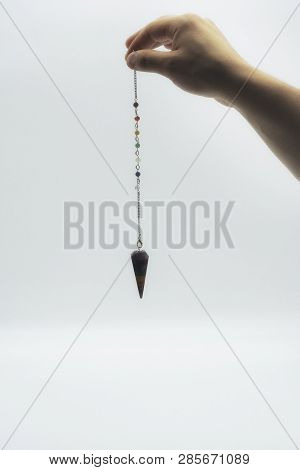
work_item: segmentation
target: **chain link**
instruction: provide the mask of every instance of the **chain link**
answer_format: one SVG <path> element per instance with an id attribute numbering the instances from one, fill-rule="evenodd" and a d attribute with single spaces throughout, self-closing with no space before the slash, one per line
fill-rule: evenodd
<path id="1" fill-rule="evenodd" d="M 134 94 L 135 100 L 136 102 L 138 98 L 137 95 L 137 74 L 135 69 L 134 71 Z"/>
<path id="2" fill-rule="evenodd" d="M 137 204 L 137 247 L 139 251 L 143 245 L 142 237 L 141 220 L 141 194 L 140 171 L 140 154 L 139 150 L 140 146 L 139 131 L 139 123 L 140 117 L 138 113 L 137 109 L 139 105 L 138 101 L 137 80 L 137 74 L 135 69 L 134 71 L 134 96 L 135 102 L 134 100 L 135 118 L 135 154 L 136 160 L 135 158 L 136 166 L 135 164 L 136 174 L 136 178 L 137 178 L 136 182 Z"/>

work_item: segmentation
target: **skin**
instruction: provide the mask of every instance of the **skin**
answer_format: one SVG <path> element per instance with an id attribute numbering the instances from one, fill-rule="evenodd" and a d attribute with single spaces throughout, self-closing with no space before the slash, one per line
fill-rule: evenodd
<path id="1" fill-rule="evenodd" d="M 249 65 L 233 48 L 222 33 L 213 22 L 192 14 L 187 14 L 180 16 L 168 16 L 159 18 L 138 31 L 129 37 L 126 42 L 127 52 L 125 58 L 129 67 L 141 71 L 158 73 L 172 80 L 175 85 L 190 93 L 213 98 L 226 106 L 233 107 L 243 115 L 258 133 L 274 153 L 295 176 L 300 180 L 300 90 L 281 81 Z M 166 51 L 154 50 L 163 45 Z"/>

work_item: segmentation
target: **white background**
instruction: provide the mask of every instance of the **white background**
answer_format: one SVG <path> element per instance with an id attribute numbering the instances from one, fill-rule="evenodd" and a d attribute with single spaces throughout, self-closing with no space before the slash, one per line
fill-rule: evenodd
<path id="1" fill-rule="evenodd" d="M 226 109 L 216 102 L 184 93 L 162 76 L 139 74 L 139 86 L 143 155 L 143 194 L 145 199 L 178 200 L 237 201 L 229 223 L 236 249 L 169 250 L 163 245 L 151 251 L 144 300 L 139 299 L 129 263 L 79 338 L 7 444 L 7 449 L 74 449 L 78 448 L 119 449 L 233 448 L 250 449 L 291 449 L 295 446 L 168 257 L 170 253 L 293 440 L 300 445 L 299 380 L 299 248 L 300 220 L 298 183 L 236 112 L 231 111 L 174 196 L 172 191 Z M 126 195 L 10 19 L 0 5 L 0 153 L 1 242 L 0 247 L 1 314 L 0 347 L 0 439 L 3 445 L 123 266 L 129 254 L 126 248 L 63 251 L 63 201 L 97 202 L 114 200 L 120 203 L 135 197 L 132 152 L 132 73 L 124 64 L 125 38 L 157 16 L 191 11 L 214 20 L 239 52 L 255 66 L 297 4 L 296 0 L 253 2 L 230 0 L 177 1 L 5 0 L 5 7 L 130 194 Z M 300 11 L 296 13 L 266 57 L 261 68 L 298 87 L 300 83 L 299 51 Z M 144 221 L 146 233 L 150 231 L 150 219 Z"/>

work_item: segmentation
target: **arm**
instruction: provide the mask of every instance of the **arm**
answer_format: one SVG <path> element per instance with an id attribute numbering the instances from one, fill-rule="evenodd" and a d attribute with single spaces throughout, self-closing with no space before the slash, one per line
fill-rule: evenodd
<path id="1" fill-rule="evenodd" d="M 240 71 L 240 82 L 248 81 L 244 88 L 235 101 L 234 106 L 248 121 L 263 139 L 272 151 L 295 176 L 296 178 L 300 179 L 300 90 L 284 83 L 260 71 L 242 67 Z"/>
<path id="2" fill-rule="evenodd" d="M 163 17 L 155 21 L 128 38 L 126 44 L 128 48 L 126 58 L 128 66 L 139 70 L 159 73 L 169 78 L 178 86 L 191 93 L 214 98 L 227 106 L 232 106 L 242 114 L 259 134 L 271 149 L 298 179 L 300 176 L 300 90 L 284 83 L 252 67 L 234 50 L 220 31 L 211 21 L 203 19 L 195 15 L 184 15 L 176 17 Z M 153 50 L 162 45 L 166 46 L 167 52 Z"/>

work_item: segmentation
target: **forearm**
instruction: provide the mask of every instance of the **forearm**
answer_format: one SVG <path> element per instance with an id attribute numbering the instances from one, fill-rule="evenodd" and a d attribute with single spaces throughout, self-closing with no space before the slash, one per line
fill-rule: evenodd
<path id="1" fill-rule="evenodd" d="M 234 99 L 232 106 L 242 114 L 259 134 L 270 148 L 298 179 L 300 179 L 300 90 L 294 87 L 288 85 L 258 70 L 251 69 L 249 65 L 245 64 L 241 64 L 227 81 L 224 89 L 223 98 L 230 105 Z"/>

